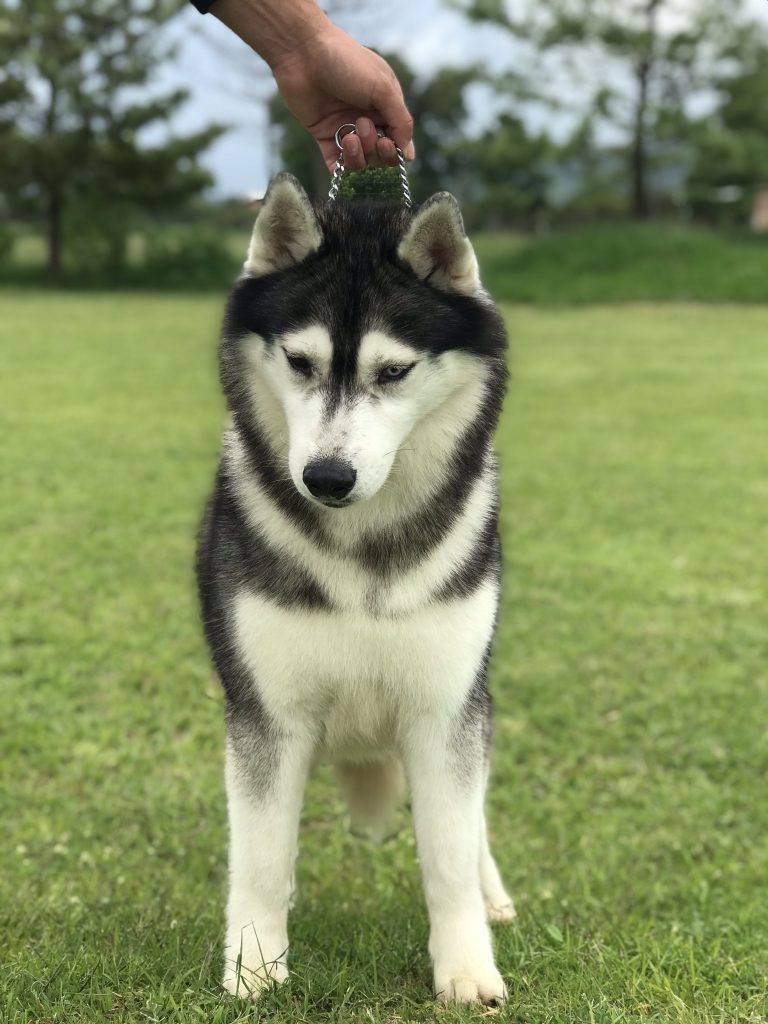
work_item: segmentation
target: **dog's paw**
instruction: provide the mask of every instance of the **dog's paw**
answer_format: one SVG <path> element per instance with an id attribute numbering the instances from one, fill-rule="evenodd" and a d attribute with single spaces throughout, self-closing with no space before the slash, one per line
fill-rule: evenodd
<path id="1" fill-rule="evenodd" d="M 261 967 L 257 970 L 251 970 L 241 965 L 225 972 L 222 984 L 224 989 L 232 995 L 244 999 L 257 1000 L 265 990 L 282 983 L 288 979 L 288 970 L 286 965 L 280 961 Z"/>
<path id="2" fill-rule="evenodd" d="M 516 919 L 516 910 L 511 899 L 507 899 L 506 901 L 496 904 L 489 901 L 485 903 L 487 917 L 488 921 L 495 923 L 509 923 Z"/>
<path id="3" fill-rule="evenodd" d="M 444 974 L 436 969 L 434 981 L 436 998 L 440 1002 L 499 1004 L 506 1000 L 507 990 L 499 971 L 493 968 L 484 970 L 470 969 L 458 971 L 454 970 Z"/>

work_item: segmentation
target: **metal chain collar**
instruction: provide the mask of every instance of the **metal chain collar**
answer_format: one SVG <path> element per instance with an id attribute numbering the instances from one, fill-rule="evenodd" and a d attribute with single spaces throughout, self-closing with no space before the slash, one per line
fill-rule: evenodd
<path id="1" fill-rule="evenodd" d="M 344 154 L 341 140 L 348 134 L 356 133 L 356 126 L 352 124 L 344 124 L 336 131 L 335 140 L 339 150 L 339 154 L 333 172 L 331 184 L 328 196 L 328 201 L 333 201 L 337 198 L 342 178 L 345 172 Z M 399 146 L 395 145 L 398 164 L 398 171 L 403 197 L 403 205 L 410 210 L 413 204 L 405 164 L 404 154 Z M 380 138 L 384 136 L 384 132 L 379 130 L 377 134 Z"/>

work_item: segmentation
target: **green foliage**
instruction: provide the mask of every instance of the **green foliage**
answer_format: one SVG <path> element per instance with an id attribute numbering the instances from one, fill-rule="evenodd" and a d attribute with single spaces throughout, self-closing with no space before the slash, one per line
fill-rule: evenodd
<path id="1" fill-rule="evenodd" d="M 606 99 L 604 93 L 599 93 L 564 143 L 553 147 L 554 151 L 549 167 L 555 171 L 549 191 L 559 224 L 606 218 L 621 219 L 626 211 L 629 188 L 626 179 L 626 159 L 622 148 L 614 149 L 598 141 L 597 121 Z"/>
<path id="2" fill-rule="evenodd" d="M 50 270 L 58 273 L 73 239 L 79 239 L 71 260 L 86 265 L 122 265 L 128 227 L 138 212 L 181 208 L 210 183 L 210 176 L 199 166 L 198 157 L 222 130 L 216 126 L 154 145 L 143 145 L 142 135 L 149 127 L 161 124 L 185 101 L 184 91 L 160 94 L 147 91 L 158 63 L 172 55 L 161 45 L 159 32 L 180 6 L 176 0 L 147 4 L 142 0 L 31 0 L 22 5 L 9 0 L 0 0 L 0 138 L 3 146 L 0 181 L 10 211 L 46 217 Z"/>
<path id="3" fill-rule="evenodd" d="M 108 236 L 100 231 L 89 232 L 87 223 L 75 236 L 83 247 L 73 246 L 67 268 L 56 279 L 56 287 L 102 290 L 106 288 L 194 291 L 213 291 L 219 294 L 230 286 L 241 267 L 253 218 L 241 206 L 236 210 L 212 210 L 202 219 L 170 224 L 147 221 L 134 223 L 126 239 L 120 238 L 120 248 L 125 257 L 118 267 L 111 264 L 108 257 Z M 14 232 L 12 254 L 0 266 L 0 278 L 7 283 L 32 286 L 48 282 L 44 264 L 44 243 L 42 238 L 19 229 Z"/>
<path id="4" fill-rule="evenodd" d="M 402 199 L 402 189 L 397 169 L 393 167 L 368 167 L 358 172 L 347 173 L 343 176 L 340 187 L 340 194 L 348 199 L 393 200 L 398 201 Z"/>
<path id="5" fill-rule="evenodd" d="M 4 224 L 0 223 L 0 268 L 5 266 L 9 263 L 13 252 L 15 240 L 13 231 L 9 227 Z"/>
<path id="6" fill-rule="evenodd" d="M 318 147 L 314 140 L 284 104 L 280 95 L 276 94 L 269 103 L 269 111 L 271 123 L 277 131 L 280 162 L 282 167 L 296 177 L 311 197 L 321 199 L 327 195 L 330 184 L 330 174 Z"/>
<path id="7" fill-rule="evenodd" d="M 465 167 L 465 178 L 468 196 L 478 195 L 463 204 L 468 226 L 495 229 L 510 227 L 535 228 L 548 207 L 547 195 L 549 182 L 548 164 L 553 152 L 553 146 L 544 135 L 530 135 L 520 118 L 503 113 L 494 126 L 478 138 L 464 143 L 461 147 L 461 157 Z"/>
<path id="8" fill-rule="evenodd" d="M 493 295 L 502 299 L 545 304 L 678 300 L 768 303 L 768 237 L 755 236 L 744 231 L 719 232 L 660 224 L 649 225 L 620 223 L 592 226 L 525 239 L 506 236 L 481 236 L 475 239 L 483 280 Z"/>
<path id="9" fill-rule="evenodd" d="M 768 373 L 768 310 L 645 306 L 619 309 L 511 311 L 513 384 L 500 429 L 504 594 L 491 677 L 497 719 L 489 811 L 493 846 L 520 913 L 518 925 L 496 931 L 498 961 L 510 987 L 510 1003 L 490 1016 L 501 1024 L 757 1024 L 766 1018 L 768 905 L 765 899 L 768 817 L 765 789 L 768 698 L 765 651 L 765 380 Z M 375 847 L 349 834 L 338 793 L 324 770 L 311 781 L 301 830 L 297 899 L 290 926 L 293 981 L 252 1009 L 218 990 L 226 879 L 222 700 L 203 644 L 192 580 L 193 536 L 214 468 L 223 413 L 213 361 L 222 298 L 31 293 L 2 296 L 0 414 L 9 442 L 0 448 L 0 473 L 8 486 L 0 511 L 3 840 L 0 844 L 0 1009 L 4 1024 L 175 1024 L 464 1022 L 489 1019 L 486 1010 L 433 1009 L 425 915 L 410 819 L 390 842 Z"/>
<path id="10" fill-rule="evenodd" d="M 439 68 L 430 79 L 417 75 L 397 54 L 385 54 L 386 59 L 394 69 L 403 88 L 407 103 L 414 119 L 415 160 L 407 165 L 413 193 L 419 203 L 442 189 L 463 192 L 467 164 L 469 159 L 466 131 L 468 112 L 466 92 L 469 85 L 486 80 L 485 72 L 477 65 L 458 68 L 449 67 Z"/>
<path id="11" fill-rule="evenodd" d="M 234 281 L 238 268 L 228 237 L 220 231 L 203 226 L 194 226 L 185 232 L 152 231 L 148 233 L 143 259 L 133 274 L 143 280 L 158 283 L 165 287 L 193 287 L 213 288 Z"/>
<path id="12" fill-rule="evenodd" d="M 695 215 L 715 221 L 747 220 L 755 191 L 768 185 L 768 108 L 764 102 L 768 91 L 768 44 L 760 36 L 751 40 L 745 40 L 738 50 L 738 61 L 728 74 L 724 74 L 718 81 L 718 104 L 714 112 L 697 123 L 694 130 L 695 157 L 688 181 L 688 198 Z M 723 201 L 721 190 L 735 190 L 734 200 Z"/>
<path id="13" fill-rule="evenodd" d="M 723 55 L 737 53 L 744 38 L 763 32 L 746 14 L 743 0 L 737 0 L 726 8 L 712 0 L 681 3 L 677 0 L 638 0 L 618 5 L 612 0 L 558 0 L 544 5 L 533 2 L 511 6 L 503 0 L 469 0 L 458 5 L 474 20 L 495 23 L 519 39 L 531 43 L 538 54 L 543 53 L 558 91 L 542 86 L 539 97 L 555 109 L 573 109 L 578 115 L 577 138 L 567 144 L 572 153 L 574 141 L 586 142 L 585 128 L 618 132 L 623 140 L 625 195 L 629 197 L 631 213 L 640 218 L 647 216 L 658 197 L 669 198 L 669 167 L 684 167 L 691 98 L 706 97 L 717 77 Z M 593 166 L 586 165 L 585 193 L 594 189 Z M 573 90 L 570 96 L 563 88 L 564 81 Z"/>
<path id="14" fill-rule="evenodd" d="M 768 238 L 733 229 L 727 231 L 662 224 L 640 225 L 624 222 L 609 223 L 535 235 L 509 232 L 472 233 L 485 283 L 498 298 L 545 304 L 691 299 L 708 302 L 768 302 Z M 142 224 L 129 238 L 127 263 L 118 272 L 103 266 L 64 274 L 60 283 L 68 287 L 176 289 L 222 293 L 234 279 L 243 260 L 253 216 L 240 206 L 215 210 L 190 224 Z M 13 257 L 0 264 L 0 281 L 30 284 L 43 280 L 41 239 L 14 229 Z M 396 174 L 391 183 L 391 201 L 401 201 Z M 383 198 L 378 184 L 372 191 L 374 198 Z M 475 216 L 470 203 L 465 211 L 469 220 Z M 349 175 L 350 185 L 365 176 Z"/>

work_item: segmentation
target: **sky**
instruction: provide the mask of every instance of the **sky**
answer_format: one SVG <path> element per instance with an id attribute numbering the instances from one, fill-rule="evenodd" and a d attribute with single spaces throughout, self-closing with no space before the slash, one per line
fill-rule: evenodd
<path id="1" fill-rule="evenodd" d="M 261 194 L 277 165 L 274 142 L 270 135 L 264 100 L 274 88 L 267 66 L 212 15 L 201 16 L 191 5 L 173 23 L 171 31 L 178 48 L 174 59 L 165 62 L 157 77 L 159 87 L 186 87 L 191 93 L 190 101 L 174 118 L 173 127 L 178 131 L 192 131 L 216 120 L 232 127 L 209 151 L 203 161 L 216 178 L 215 194 L 219 196 Z M 412 68 L 426 75 L 445 65 L 461 65 L 478 61 L 491 71 L 502 71 L 516 65 L 517 45 L 496 27 L 470 24 L 441 0 L 389 0 L 388 4 L 365 2 L 341 3 L 342 13 L 334 14 L 334 20 L 362 43 L 387 52 L 398 52 Z M 493 97 L 479 89 L 471 99 L 472 127 L 481 129 L 493 116 Z M 747 0 L 750 12 L 768 23 L 768 0 Z"/>

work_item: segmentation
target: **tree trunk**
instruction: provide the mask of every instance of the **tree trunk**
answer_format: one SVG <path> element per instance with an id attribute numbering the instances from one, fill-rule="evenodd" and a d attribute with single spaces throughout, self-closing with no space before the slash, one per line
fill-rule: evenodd
<path id="1" fill-rule="evenodd" d="M 645 11 L 645 30 L 646 38 L 644 51 L 640 56 L 635 67 L 637 84 L 637 101 L 630 158 L 630 171 L 632 186 L 632 213 L 635 219 L 645 219 L 650 216 L 651 208 L 648 184 L 648 162 L 646 126 L 649 98 L 649 85 L 654 68 L 655 46 L 657 35 L 656 15 L 662 0 L 646 0 Z"/>
<path id="2" fill-rule="evenodd" d="M 62 201 L 60 192 L 54 188 L 49 194 L 49 200 L 47 210 L 47 239 L 48 257 L 47 264 L 48 272 L 51 277 L 58 277 L 61 271 L 62 225 Z"/>
<path id="3" fill-rule="evenodd" d="M 637 66 L 638 95 L 631 153 L 632 211 L 634 219 L 647 219 L 650 214 L 650 206 L 647 181 L 648 167 L 646 143 L 646 116 L 648 100 L 648 81 L 650 70 L 650 59 L 643 57 Z"/>
<path id="4" fill-rule="evenodd" d="M 61 189 L 56 178 L 51 176 L 48 180 L 48 201 L 46 213 L 47 229 L 47 241 L 48 255 L 47 266 L 49 277 L 59 277 L 61 270 L 62 228 L 62 211 L 63 205 Z M 46 139 L 52 138 L 56 132 L 57 117 L 58 86 L 55 78 L 49 78 L 49 99 L 45 119 Z"/>

